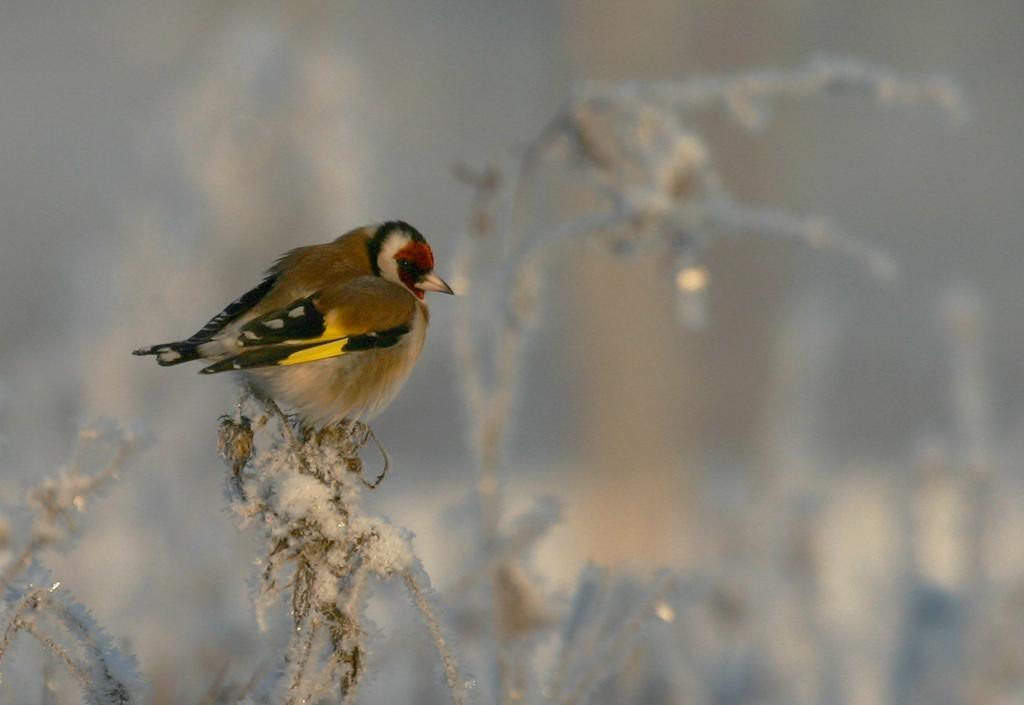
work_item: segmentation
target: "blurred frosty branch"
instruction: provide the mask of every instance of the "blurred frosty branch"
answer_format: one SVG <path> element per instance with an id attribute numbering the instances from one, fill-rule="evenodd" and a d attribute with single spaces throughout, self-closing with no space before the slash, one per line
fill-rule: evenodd
<path id="1" fill-rule="evenodd" d="M 126 705 L 135 702 L 139 679 L 135 671 L 134 659 L 117 649 L 85 608 L 79 604 L 39 565 L 40 555 L 45 549 L 65 547 L 79 533 L 75 516 L 84 510 L 89 499 L 114 479 L 134 445 L 133 437 L 108 426 L 83 430 L 67 468 L 55 479 L 47 479 L 27 492 L 26 502 L 35 513 L 27 538 L 19 549 L 8 551 L 12 533 L 6 522 L 0 523 L 0 562 L 3 566 L 0 581 L 4 594 L 0 616 L 3 633 L 0 637 L 0 666 L 19 632 L 33 637 L 51 657 L 61 664 L 79 685 L 89 705 Z M 105 449 L 110 458 L 100 463 L 100 469 L 90 474 L 82 467 Z"/>
<path id="2" fill-rule="evenodd" d="M 498 170 L 457 166 L 454 175 L 474 189 L 467 234 L 457 254 L 454 288 L 460 293 L 455 338 L 470 446 L 477 460 L 484 560 L 470 567 L 466 581 L 483 577 L 493 595 L 490 618 L 480 618 L 491 637 L 496 701 L 509 704 L 528 698 L 530 640 L 550 622 L 540 608 L 522 607 L 545 604 L 524 569 L 525 553 L 502 548 L 512 544 L 501 506 L 499 476 L 522 382 L 529 336 L 540 315 L 543 282 L 550 268 L 580 243 L 596 244 L 615 256 L 651 255 L 670 263 L 682 321 L 698 327 L 705 317 L 704 298 L 711 276 L 701 262 L 704 251 L 715 238 L 733 234 L 791 239 L 855 259 L 880 279 L 894 275 L 894 266 L 886 253 L 866 242 L 838 231 L 826 218 L 743 204 L 736 199 L 715 168 L 711 149 L 696 127 L 695 117 L 704 110 L 722 110 L 747 130 L 765 126 L 775 99 L 823 94 L 862 95 L 886 105 L 933 105 L 956 120 L 963 116 L 962 100 L 948 80 L 906 80 L 889 71 L 852 61 L 815 61 L 794 69 L 764 69 L 722 77 L 700 77 L 679 81 L 639 81 L 581 84 L 538 137 L 526 146 L 511 185 L 511 213 L 501 222 L 496 214 L 504 181 Z M 539 216 L 547 200 L 568 201 L 567 192 L 575 198 L 576 208 L 566 215 L 561 207 L 551 223 Z M 564 702 L 584 702 L 590 687 L 558 686 Z M 509 617 L 510 604 L 521 612 L 515 620 Z M 589 589 L 582 580 L 577 595 Z"/>
<path id="3" fill-rule="evenodd" d="M 699 325 L 704 315 L 703 298 L 711 278 L 699 260 L 713 238 L 730 234 L 791 238 L 811 246 L 850 256 L 866 265 L 871 273 L 882 278 L 893 275 L 894 266 L 886 252 L 836 229 L 825 217 L 798 215 L 779 208 L 750 207 L 737 201 L 715 169 L 709 145 L 689 122 L 698 111 L 722 107 L 743 126 L 754 130 L 770 117 L 770 102 L 781 97 L 801 97 L 818 93 L 866 95 L 884 104 L 936 106 L 954 119 L 963 115 L 962 100 L 947 80 L 912 81 L 854 61 L 816 61 L 794 70 L 760 70 L 733 76 L 658 82 L 590 83 L 579 87 L 538 138 L 526 147 L 513 185 L 514 201 L 508 227 L 500 228 L 494 212 L 503 179 L 492 167 L 481 172 L 459 166 L 455 175 L 472 186 L 475 194 L 467 236 L 458 251 L 455 281 L 461 296 L 456 338 L 467 417 L 472 421 L 471 443 L 485 471 L 484 486 L 493 484 L 486 471 L 499 462 L 515 400 L 526 337 L 536 319 L 545 266 L 557 261 L 566 248 L 582 241 L 603 245 L 614 256 L 648 254 L 671 261 L 684 322 Z M 544 196 L 542 178 L 552 168 L 560 178 L 584 189 L 590 199 L 585 210 L 553 224 L 530 224 L 535 201 Z M 477 281 L 499 282 L 498 291 L 508 292 L 490 316 L 479 310 L 490 302 L 476 287 Z"/>
<path id="4" fill-rule="evenodd" d="M 626 81 L 611 85 L 591 82 L 580 84 L 576 96 L 577 100 L 597 98 L 613 93 L 622 99 L 659 101 L 674 105 L 690 114 L 703 110 L 725 110 L 730 117 L 748 129 L 761 129 L 771 117 L 770 102 L 782 98 L 795 98 L 826 94 L 849 94 L 866 96 L 884 104 L 902 105 L 933 104 L 945 111 L 951 119 L 959 121 L 966 117 L 966 107 L 957 86 L 946 77 L 932 77 L 921 79 L 909 79 L 883 67 L 852 59 L 818 58 L 793 69 L 761 68 L 739 73 L 720 76 L 698 76 L 680 81 Z"/>

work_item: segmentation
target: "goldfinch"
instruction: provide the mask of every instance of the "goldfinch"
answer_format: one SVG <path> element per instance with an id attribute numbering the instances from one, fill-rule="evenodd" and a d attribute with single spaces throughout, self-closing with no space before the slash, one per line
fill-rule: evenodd
<path id="1" fill-rule="evenodd" d="M 271 397 L 296 411 L 307 426 L 325 426 L 345 420 L 369 420 L 390 403 L 408 377 L 421 352 L 429 319 L 424 292 L 454 293 L 435 272 L 431 247 L 417 230 L 405 222 L 393 221 L 351 230 L 330 243 L 297 248 L 284 254 L 269 270 L 260 284 L 234 301 L 188 339 L 134 350 L 134 355 L 155 355 L 160 366 L 174 365 L 198 359 L 211 362 L 199 372 L 243 371 Z"/>

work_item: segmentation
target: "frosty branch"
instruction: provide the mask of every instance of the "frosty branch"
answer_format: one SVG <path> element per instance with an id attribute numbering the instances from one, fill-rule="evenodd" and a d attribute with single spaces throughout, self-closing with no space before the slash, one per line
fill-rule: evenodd
<path id="1" fill-rule="evenodd" d="M 454 703 L 467 702 L 454 657 L 433 605 L 428 578 L 414 552 L 409 533 L 362 509 L 361 494 L 366 484 L 359 452 L 374 437 L 366 424 L 351 422 L 315 430 L 294 426 L 275 404 L 250 389 L 242 398 L 233 417 L 222 418 L 219 435 L 221 453 L 229 467 L 227 487 L 230 505 L 243 527 L 257 525 L 265 538 L 256 608 L 262 625 L 265 610 L 287 594 L 293 626 L 285 652 L 283 666 L 249 695 L 251 703 L 309 703 L 334 691 L 343 703 L 353 701 L 365 670 L 368 581 L 398 579 L 422 616 L 437 650 Z"/>
<path id="2" fill-rule="evenodd" d="M 5 591 L 0 619 L 4 631 L 0 637 L 0 667 L 19 633 L 29 635 L 72 676 L 90 705 L 128 705 L 135 702 L 139 679 L 133 658 L 119 651 L 83 606 L 77 603 L 40 565 L 40 555 L 45 549 L 65 547 L 79 532 L 75 516 L 84 510 L 89 499 L 115 478 L 135 444 L 134 438 L 111 427 L 96 427 L 82 431 L 68 467 L 55 479 L 47 479 L 27 492 L 26 502 L 36 513 L 27 538 L 7 561 L 0 576 L 0 585 Z M 93 455 L 105 451 L 109 456 L 94 473 L 83 472 L 83 467 Z M 5 523 L 3 529 L 4 544 L 9 541 L 11 532 Z"/>
<path id="3" fill-rule="evenodd" d="M 503 176 L 495 167 L 479 171 L 459 165 L 454 174 L 474 191 L 466 235 L 458 251 L 454 284 L 460 294 L 454 338 L 470 446 L 478 464 L 478 493 L 487 560 L 473 567 L 467 580 L 484 575 L 496 596 L 489 624 L 497 647 L 493 657 L 497 699 L 502 702 L 522 700 L 525 664 L 524 637 L 546 625 L 538 613 L 521 632 L 510 626 L 524 624 L 501 613 L 512 604 L 530 604 L 534 587 L 522 577 L 523 552 L 501 550 L 508 544 L 500 498 L 500 477 L 522 381 L 530 334 L 541 314 L 542 288 L 548 272 L 572 246 L 593 244 L 618 257 L 651 256 L 670 263 L 683 323 L 698 327 L 706 317 L 704 299 L 710 278 L 701 257 L 715 238 L 734 235 L 791 239 L 855 259 L 875 277 L 891 277 L 895 269 L 887 254 L 867 242 L 838 231 L 825 217 L 795 214 L 784 209 L 749 206 L 736 199 L 715 167 L 711 147 L 695 126 L 698 113 L 721 109 L 744 129 L 759 129 L 770 119 L 772 102 L 780 98 L 801 98 L 818 94 L 853 94 L 891 105 L 933 105 L 956 120 L 964 113 L 959 95 L 946 79 L 906 80 L 886 70 L 851 61 L 815 61 L 794 69 L 764 69 L 734 75 L 659 82 L 588 83 L 580 85 L 537 138 L 526 145 L 511 184 L 510 213 L 502 222 L 496 213 L 501 201 Z M 573 199 L 582 206 L 547 223 L 538 216 L 551 193 L 563 203 Z M 586 690 L 566 697 L 569 702 L 583 701 Z"/>

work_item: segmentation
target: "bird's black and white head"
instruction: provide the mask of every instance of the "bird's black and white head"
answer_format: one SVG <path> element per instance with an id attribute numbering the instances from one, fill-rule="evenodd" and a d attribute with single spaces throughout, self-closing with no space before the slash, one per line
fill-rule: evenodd
<path id="1" fill-rule="evenodd" d="M 404 286 L 420 299 L 424 298 L 425 292 L 432 291 L 450 294 L 454 293 L 447 283 L 434 272 L 434 261 L 432 251 L 422 234 L 406 222 L 398 221 L 389 221 L 379 225 L 369 241 L 369 254 L 374 273 L 390 281 Z"/>

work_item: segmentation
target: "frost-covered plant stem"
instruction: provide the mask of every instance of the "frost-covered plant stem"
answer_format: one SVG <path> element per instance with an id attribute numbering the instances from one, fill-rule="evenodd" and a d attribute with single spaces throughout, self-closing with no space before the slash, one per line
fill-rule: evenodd
<path id="1" fill-rule="evenodd" d="M 33 637 L 66 668 L 82 688 L 88 702 L 98 705 L 128 705 L 134 701 L 132 690 L 137 677 L 134 672 L 134 660 L 126 657 L 117 650 L 84 610 L 66 597 L 57 598 L 55 586 L 49 589 L 32 589 L 15 607 L 0 646 L 0 661 L 14 634 L 21 630 Z M 45 617 L 50 617 L 62 627 L 67 636 L 81 651 L 81 657 L 74 657 L 59 641 L 43 631 L 38 622 Z"/>
<path id="2" fill-rule="evenodd" d="M 45 549 L 66 544 L 78 532 L 73 516 L 85 508 L 88 499 L 113 479 L 134 446 L 133 437 L 111 430 L 90 429 L 81 432 L 73 456 L 66 469 L 55 479 L 48 479 L 28 491 L 27 500 L 36 513 L 28 540 L 0 576 L 0 587 L 5 593 L 0 612 L 0 624 L 4 624 L 0 644 L 0 667 L 19 632 L 29 635 L 72 676 L 81 688 L 88 705 L 129 705 L 137 700 L 134 695 L 138 681 L 134 659 L 117 649 L 84 607 L 76 603 L 38 564 L 39 554 Z M 112 458 L 94 474 L 83 474 L 82 467 L 87 451 L 102 441 L 113 446 Z"/>
<path id="3" fill-rule="evenodd" d="M 425 583 L 425 572 L 417 560 L 413 566 L 401 572 L 405 586 L 414 605 L 420 613 L 435 645 L 444 669 L 446 681 L 456 704 L 465 705 L 468 701 L 464 685 L 460 678 L 458 666 L 449 643 L 428 593 L 428 587 Z"/>
<path id="4" fill-rule="evenodd" d="M 28 568 L 41 551 L 70 537 L 75 528 L 73 515 L 84 509 L 87 497 L 98 491 L 115 478 L 134 445 L 134 440 L 126 436 L 120 439 L 108 464 L 97 473 L 90 475 L 81 475 L 81 463 L 89 446 L 100 438 L 101 432 L 95 429 L 88 429 L 80 432 L 77 445 L 67 469 L 57 480 L 47 480 L 28 492 L 28 501 L 37 511 L 29 539 L 10 563 L 0 573 L 0 591 L 7 589 L 16 576 Z"/>
<path id="5" fill-rule="evenodd" d="M 371 578 L 401 580 L 435 642 L 455 704 L 462 705 L 466 700 L 456 663 L 429 598 L 429 583 L 412 548 L 408 533 L 363 510 L 361 496 L 364 486 L 377 486 L 364 480 L 360 450 L 374 437 L 366 425 L 354 421 L 319 429 L 294 426 L 273 401 L 249 389 L 243 396 L 233 418 L 222 418 L 219 437 L 221 454 L 228 463 L 227 491 L 231 507 L 244 526 L 259 525 L 266 541 L 256 607 L 259 618 L 269 606 L 288 593 L 292 627 L 281 668 L 250 696 L 253 702 L 306 703 L 335 692 L 342 703 L 353 701 L 365 669 L 368 588 Z M 269 428 L 276 421 L 277 433 Z"/>
<path id="6" fill-rule="evenodd" d="M 22 631 L 34 637 L 48 652 L 56 657 L 84 690 L 88 688 L 90 684 L 88 676 L 84 668 L 80 667 L 61 646 L 49 637 L 41 633 L 37 628 L 33 620 L 26 615 L 40 610 L 44 605 L 43 599 L 45 595 L 40 589 L 29 594 L 17 605 L 11 610 L 12 614 L 9 622 L 0 641 L 0 660 L 2 660 L 11 641 L 18 632 Z"/>

